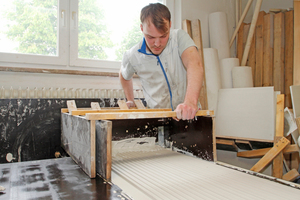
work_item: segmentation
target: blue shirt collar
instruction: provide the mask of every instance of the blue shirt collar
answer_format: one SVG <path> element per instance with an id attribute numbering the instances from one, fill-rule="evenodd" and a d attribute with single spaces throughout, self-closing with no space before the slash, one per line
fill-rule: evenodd
<path id="1" fill-rule="evenodd" d="M 148 55 L 153 55 L 155 54 L 149 53 L 147 53 L 146 48 L 146 43 L 145 38 L 143 38 L 143 42 L 141 47 L 142 48 L 138 49 L 138 52 Z"/>

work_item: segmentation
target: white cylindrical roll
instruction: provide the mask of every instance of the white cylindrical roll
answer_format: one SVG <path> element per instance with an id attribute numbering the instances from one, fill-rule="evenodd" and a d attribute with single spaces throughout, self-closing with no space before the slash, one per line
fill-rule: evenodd
<path id="1" fill-rule="evenodd" d="M 251 67 L 247 66 L 237 66 L 232 69 L 232 76 L 233 84 L 233 88 L 240 88 L 249 87 L 253 87 L 252 69 Z"/>
<path id="2" fill-rule="evenodd" d="M 230 56 L 229 36 L 228 29 L 227 20 L 227 16 L 225 12 L 217 12 L 209 14 L 209 27 L 210 43 L 210 47 L 218 50 L 219 59 L 229 58 Z"/>
<path id="3" fill-rule="evenodd" d="M 232 78 L 232 71 L 233 67 L 239 66 L 239 59 L 237 58 L 225 58 L 220 60 L 220 65 L 221 81 L 222 89 L 227 88 L 231 88 L 233 87 Z"/>
<path id="4" fill-rule="evenodd" d="M 208 105 L 208 109 L 210 110 L 214 110 L 216 111 L 218 96 L 218 91 L 221 87 L 221 83 L 220 70 L 219 63 L 218 52 L 216 49 L 212 48 L 204 48 L 204 63 L 205 67 L 206 85 L 207 93 Z"/>

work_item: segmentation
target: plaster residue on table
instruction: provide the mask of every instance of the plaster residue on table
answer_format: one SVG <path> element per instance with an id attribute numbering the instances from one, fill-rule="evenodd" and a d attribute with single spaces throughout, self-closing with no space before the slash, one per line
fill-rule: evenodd
<path id="1" fill-rule="evenodd" d="M 210 200 L 217 199 L 247 199 L 251 200 L 256 199 L 297 199 L 300 195 L 300 190 L 289 186 L 246 173 L 225 167 L 212 162 L 189 156 L 154 145 L 152 151 L 150 148 L 151 145 L 147 145 L 147 150 L 134 151 L 130 146 L 127 151 L 125 147 L 113 155 L 112 172 L 112 183 L 118 185 L 126 194 L 134 199 L 186 199 L 184 200 L 206 199 Z M 144 145 L 147 143 L 140 143 Z"/>

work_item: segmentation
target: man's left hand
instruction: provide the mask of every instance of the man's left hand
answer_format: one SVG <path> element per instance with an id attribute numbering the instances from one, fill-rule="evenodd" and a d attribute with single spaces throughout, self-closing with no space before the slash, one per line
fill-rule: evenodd
<path id="1" fill-rule="evenodd" d="M 175 110 L 177 117 L 178 120 L 182 119 L 183 120 L 189 120 L 194 118 L 196 114 L 196 113 L 198 110 L 198 106 L 196 105 L 194 105 L 186 103 L 181 103 L 183 104 L 179 104 Z"/>

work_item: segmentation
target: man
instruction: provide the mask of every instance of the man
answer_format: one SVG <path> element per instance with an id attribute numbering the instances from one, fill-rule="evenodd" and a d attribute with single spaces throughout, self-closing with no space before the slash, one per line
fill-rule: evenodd
<path id="1" fill-rule="evenodd" d="M 149 108 L 175 108 L 178 119 L 188 120 L 193 119 L 198 109 L 198 99 L 203 80 L 203 68 L 201 59 L 194 43 L 187 33 L 182 30 L 170 30 L 171 26 L 171 16 L 167 7 L 159 3 L 154 4 L 150 4 L 142 9 L 140 17 L 141 21 L 141 30 L 144 35 L 144 39 L 128 51 L 124 53 L 119 77 L 127 99 L 127 104 L 129 107 L 134 106 L 133 99 L 134 101 L 132 77 L 135 72 L 140 78 L 146 102 Z"/>

